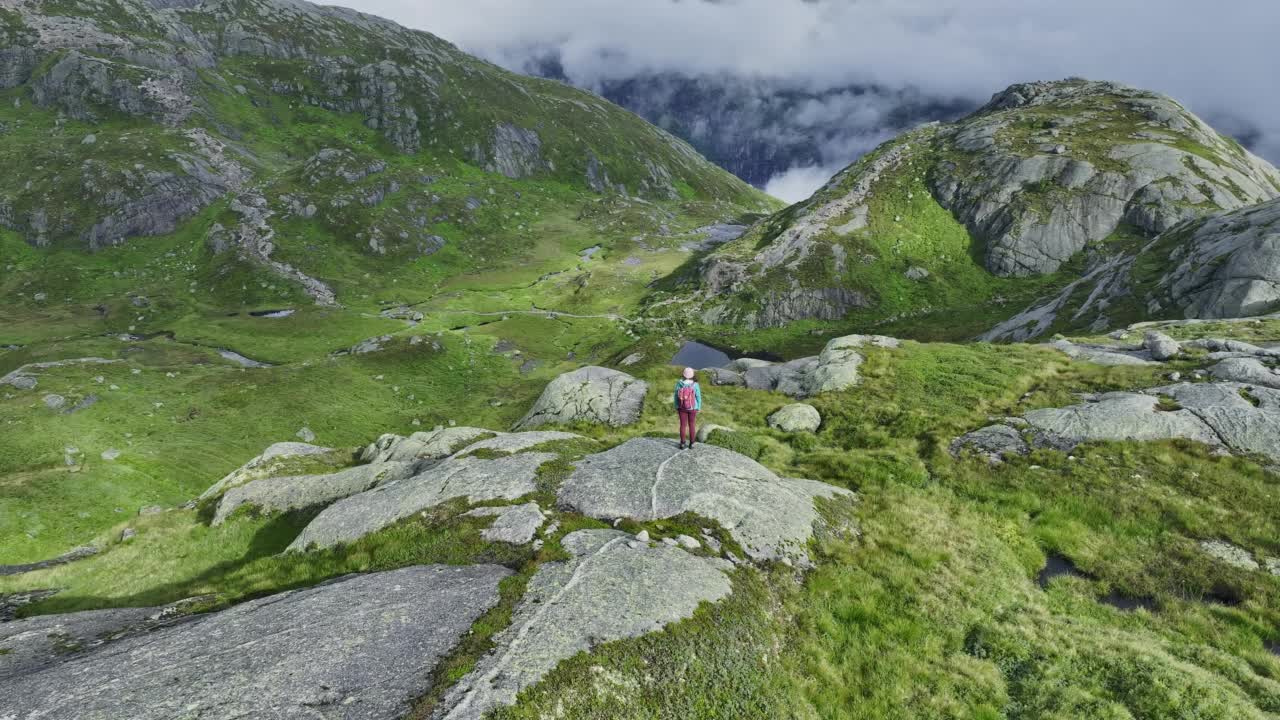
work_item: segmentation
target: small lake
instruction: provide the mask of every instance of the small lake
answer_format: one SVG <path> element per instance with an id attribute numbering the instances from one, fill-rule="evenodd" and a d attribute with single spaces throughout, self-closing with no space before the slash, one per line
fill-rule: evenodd
<path id="1" fill-rule="evenodd" d="M 775 362 L 784 362 L 781 357 L 768 353 L 732 353 L 707 344 L 695 341 L 686 341 L 671 359 L 669 364 L 674 365 L 699 369 L 725 366 L 733 360 L 739 358 L 751 358 Z"/>
<path id="2" fill-rule="evenodd" d="M 728 364 L 732 359 L 728 354 L 716 348 L 694 341 L 686 341 L 671 360 L 669 364 L 699 369 L 713 367 L 722 367 Z"/>

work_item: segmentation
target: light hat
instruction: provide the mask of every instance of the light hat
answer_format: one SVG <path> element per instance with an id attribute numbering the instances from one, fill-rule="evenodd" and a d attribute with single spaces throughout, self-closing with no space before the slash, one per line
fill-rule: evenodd
<path id="1" fill-rule="evenodd" d="M 695 370 L 690 367 L 686 367 L 683 372 L 683 377 L 686 379 L 693 379 L 695 375 Z"/>

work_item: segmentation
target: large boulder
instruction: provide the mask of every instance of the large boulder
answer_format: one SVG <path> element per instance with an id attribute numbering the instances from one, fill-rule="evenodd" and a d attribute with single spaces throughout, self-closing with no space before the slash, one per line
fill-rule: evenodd
<path id="1" fill-rule="evenodd" d="M 796 403 L 782 407 L 770 415 L 767 420 L 769 426 L 784 432 L 816 432 L 821 424 L 821 416 L 817 409 L 811 405 L 800 403 Z"/>
<path id="2" fill-rule="evenodd" d="M 496 708 L 513 704 L 519 692 L 543 679 L 559 662 L 602 643 L 645 635 L 692 615 L 701 603 L 718 601 L 733 589 L 726 573 L 733 568 L 727 561 L 695 556 L 682 549 L 662 544 L 653 546 L 630 535 L 612 530 L 581 530 L 565 536 L 561 542 L 571 559 L 543 564 L 531 580 L 509 626 L 494 638 L 496 647 L 446 695 L 434 717 L 438 720 L 479 720 Z"/>
<path id="3" fill-rule="evenodd" d="M 584 422 L 618 427 L 631 424 L 638 420 L 648 388 L 648 384 L 625 373 L 602 367 L 588 366 L 559 376 L 547 385 L 542 394 L 529 411 L 516 425 L 516 429 L 529 429 L 546 424 Z"/>
<path id="4" fill-rule="evenodd" d="M 422 460 L 437 460 L 448 456 L 480 438 L 494 433 L 483 428 L 461 427 L 442 427 L 426 432 L 417 432 L 407 437 L 391 434 L 384 434 L 362 451 L 361 459 L 366 462 L 386 462 L 391 461 L 408 462 Z"/>
<path id="5" fill-rule="evenodd" d="M 729 450 L 704 444 L 682 451 L 671 441 L 638 437 L 608 451 L 584 457 L 558 490 L 559 504 L 567 509 L 600 519 L 628 518 L 641 521 L 659 520 L 691 511 L 717 521 L 728 530 L 752 559 L 807 561 L 805 547 L 819 518 L 814 499 L 849 495 L 849 491 L 814 481 L 781 478 L 755 461 Z"/>
<path id="6" fill-rule="evenodd" d="M 1176 340 L 1161 332 L 1153 330 L 1144 334 L 1144 346 L 1154 360 L 1161 361 L 1167 361 L 1175 358 L 1181 353 L 1181 346 Z"/>
<path id="7" fill-rule="evenodd" d="M 159 720 L 182 717 L 215 720 L 250 717 L 301 720 L 322 717 L 373 720 L 404 718 L 414 700 L 430 689 L 436 664 L 499 598 L 498 585 L 511 571 L 496 565 L 466 567 L 424 566 L 357 576 L 247 602 L 233 608 L 79 652 L 66 652 L 52 665 L 6 678 L 0 698 L 0 717 Z M 49 633 L 52 620 L 36 618 L 2 626 L 9 635 L 27 628 L 36 633 Z M 78 628 L 90 627 L 104 615 L 81 620 L 74 616 L 60 621 Z"/>

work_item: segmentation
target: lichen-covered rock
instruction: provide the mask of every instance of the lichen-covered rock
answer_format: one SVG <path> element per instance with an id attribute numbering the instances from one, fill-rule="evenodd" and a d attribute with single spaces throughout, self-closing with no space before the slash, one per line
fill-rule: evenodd
<path id="1" fill-rule="evenodd" d="M 217 496 L 229 489 L 259 479 L 269 477 L 273 474 L 279 473 L 295 459 L 326 455 L 335 452 L 330 448 L 322 447 L 300 442 L 281 442 L 270 445 L 263 452 L 221 479 L 201 494 L 198 499 L 203 500 Z"/>
<path id="2" fill-rule="evenodd" d="M 1180 247 L 1175 266 L 1159 282 L 1158 294 L 1187 318 L 1226 318 L 1256 316 L 1280 309 L 1280 199 L 1257 205 L 1211 217 L 1200 224 Z"/>
<path id="3" fill-rule="evenodd" d="M 973 431 L 958 438 L 952 442 L 949 449 L 952 456 L 958 458 L 963 450 L 969 449 L 983 457 L 992 465 L 1001 464 L 1007 456 L 1023 456 L 1028 454 L 1030 449 L 1019 430 L 1004 424 L 996 424 Z"/>
<path id="4" fill-rule="evenodd" d="M 1260 569 L 1260 565 L 1247 550 L 1225 541 L 1219 540 L 1202 540 L 1199 544 L 1202 550 L 1212 557 L 1236 568 L 1251 571 L 1256 571 Z"/>
<path id="5" fill-rule="evenodd" d="M 466 513 L 467 516 L 484 517 L 494 517 L 493 523 L 489 527 L 481 531 L 481 537 L 491 542 L 502 542 L 519 545 L 531 542 L 536 532 L 544 523 L 546 519 L 537 503 L 527 503 L 521 505 L 477 508 Z"/>
<path id="6" fill-rule="evenodd" d="M 1052 347 L 1062 352 L 1072 359 L 1090 362 L 1101 365 L 1113 366 L 1126 365 L 1148 365 L 1152 363 L 1151 354 L 1143 350 L 1130 350 L 1116 347 L 1082 344 L 1077 344 L 1067 340 L 1063 339 L 1051 343 Z"/>
<path id="7" fill-rule="evenodd" d="M 817 409 L 810 405 L 801 403 L 795 403 L 781 408 L 770 415 L 767 420 L 769 426 L 784 432 L 816 432 L 822 423 L 821 416 Z"/>
<path id="8" fill-rule="evenodd" d="M 900 341 L 890 337 L 870 335 L 851 335 L 830 340 L 819 355 L 776 364 L 761 360 L 752 360 L 744 365 L 742 360 L 729 364 L 730 371 L 741 369 L 742 383 L 748 388 L 760 390 L 775 390 L 794 397 L 809 397 L 823 393 L 844 390 L 857 385 L 860 380 L 858 370 L 864 360 L 861 349 L 867 347 L 894 349 L 900 347 Z"/>
<path id="9" fill-rule="evenodd" d="M 437 428 L 431 431 L 414 433 L 407 437 L 390 434 L 385 434 L 362 451 L 361 458 L 364 462 L 409 462 L 421 460 L 437 460 L 448 456 L 483 437 L 495 434 L 490 431 L 479 428 L 456 426 Z"/>
<path id="10" fill-rule="evenodd" d="M 243 506 L 253 507 L 265 513 L 287 512 L 324 505 L 369 489 L 381 483 L 403 479 L 413 474 L 416 464 L 411 462 L 381 462 L 348 468 L 332 474 L 263 478 L 232 487 L 223 494 L 211 524 L 220 525 L 238 509 Z"/>
<path id="11" fill-rule="evenodd" d="M 714 602 L 730 594 L 730 562 L 694 556 L 682 549 L 661 544 L 654 547 L 627 534 L 609 530 L 581 530 L 568 535 L 560 541 L 571 557 L 568 561 L 544 563 L 533 577 L 508 627 L 494 638 L 495 649 L 479 661 L 474 669 L 446 694 L 433 717 L 439 720 L 478 720 L 496 708 L 513 704 L 519 692 L 541 680 L 562 661 L 604 642 L 641 636 L 688 617 L 704 602 Z"/>
<path id="12" fill-rule="evenodd" d="M 1249 384 L 1253 384 L 1274 389 L 1280 389 L 1280 373 L 1257 358 L 1229 358 L 1223 360 L 1209 369 L 1209 374 L 1217 379 Z"/>
<path id="13" fill-rule="evenodd" d="M 313 546 L 324 548 L 354 541 L 409 516 L 455 498 L 465 498 L 471 503 L 498 500 L 515 500 L 536 490 L 537 471 L 541 465 L 557 458 L 555 454 L 530 452 L 489 459 L 474 457 L 451 457 L 411 477 L 381 484 L 369 490 L 340 500 L 323 510 L 299 535 L 288 548 L 294 551 L 303 551 Z"/>
<path id="14" fill-rule="evenodd" d="M 588 366 L 559 376 L 549 383 L 528 413 L 515 425 L 516 429 L 529 429 L 552 423 L 586 422 L 616 427 L 635 423 L 641 412 L 648 384 L 622 372 L 602 367 Z"/>
<path id="15" fill-rule="evenodd" d="M 4 679 L 5 691 L 0 697 L 0 717 L 162 720 L 177 717 L 225 718 L 264 717 L 298 720 L 316 717 L 321 708 L 332 717 L 389 720 L 406 716 L 416 698 L 429 691 L 435 667 L 480 616 L 499 601 L 498 584 L 511 573 L 498 565 L 465 567 L 420 566 L 347 578 L 243 603 L 229 609 L 59 657 L 54 663 Z M 81 614 L 60 620 L 77 628 L 74 638 L 103 618 L 118 626 L 115 616 Z M 33 619 L 33 632 L 47 632 L 56 619 Z"/>
<path id="16" fill-rule="evenodd" d="M 1144 346 L 1154 360 L 1161 361 L 1167 361 L 1175 358 L 1180 354 L 1181 350 L 1179 343 L 1167 335 L 1158 331 L 1148 331 L 1144 337 Z"/>
<path id="17" fill-rule="evenodd" d="M 752 559 L 765 560 L 789 558 L 805 562 L 805 547 L 819 518 L 813 500 L 850 494 L 845 490 L 813 481 L 782 478 L 747 457 L 725 449 L 703 444 L 681 452 L 673 442 L 639 437 L 610 450 L 585 457 L 559 489 L 558 500 L 566 508 L 600 519 L 629 518 L 642 521 L 656 520 L 691 511 L 717 521 L 730 532 Z"/>

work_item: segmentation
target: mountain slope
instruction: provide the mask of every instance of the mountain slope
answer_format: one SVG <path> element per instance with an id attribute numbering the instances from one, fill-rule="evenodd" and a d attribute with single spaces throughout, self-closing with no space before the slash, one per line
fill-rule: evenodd
<path id="1" fill-rule="evenodd" d="M 701 267 L 695 314 L 705 323 L 777 328 L 797 320 L 851 320 L 868 324 L 945 311 L 962 317 L 947 321 L 946 333 L 978 333 L 1011 314 L 1009 309 L 1070 281 L 1115 254 L 1195 217 L 1251 205 L 1280 195 L 1280 172 L 1212 129 L 1168 97 L 1111 83 L 1068 81 L 1014 86 L 995 96 L 987 106 L 953 125 L 927 125 L 891 141 L 835 177 L 812 198 L 757 224 L 745 236 L 714 251 Z"/>

